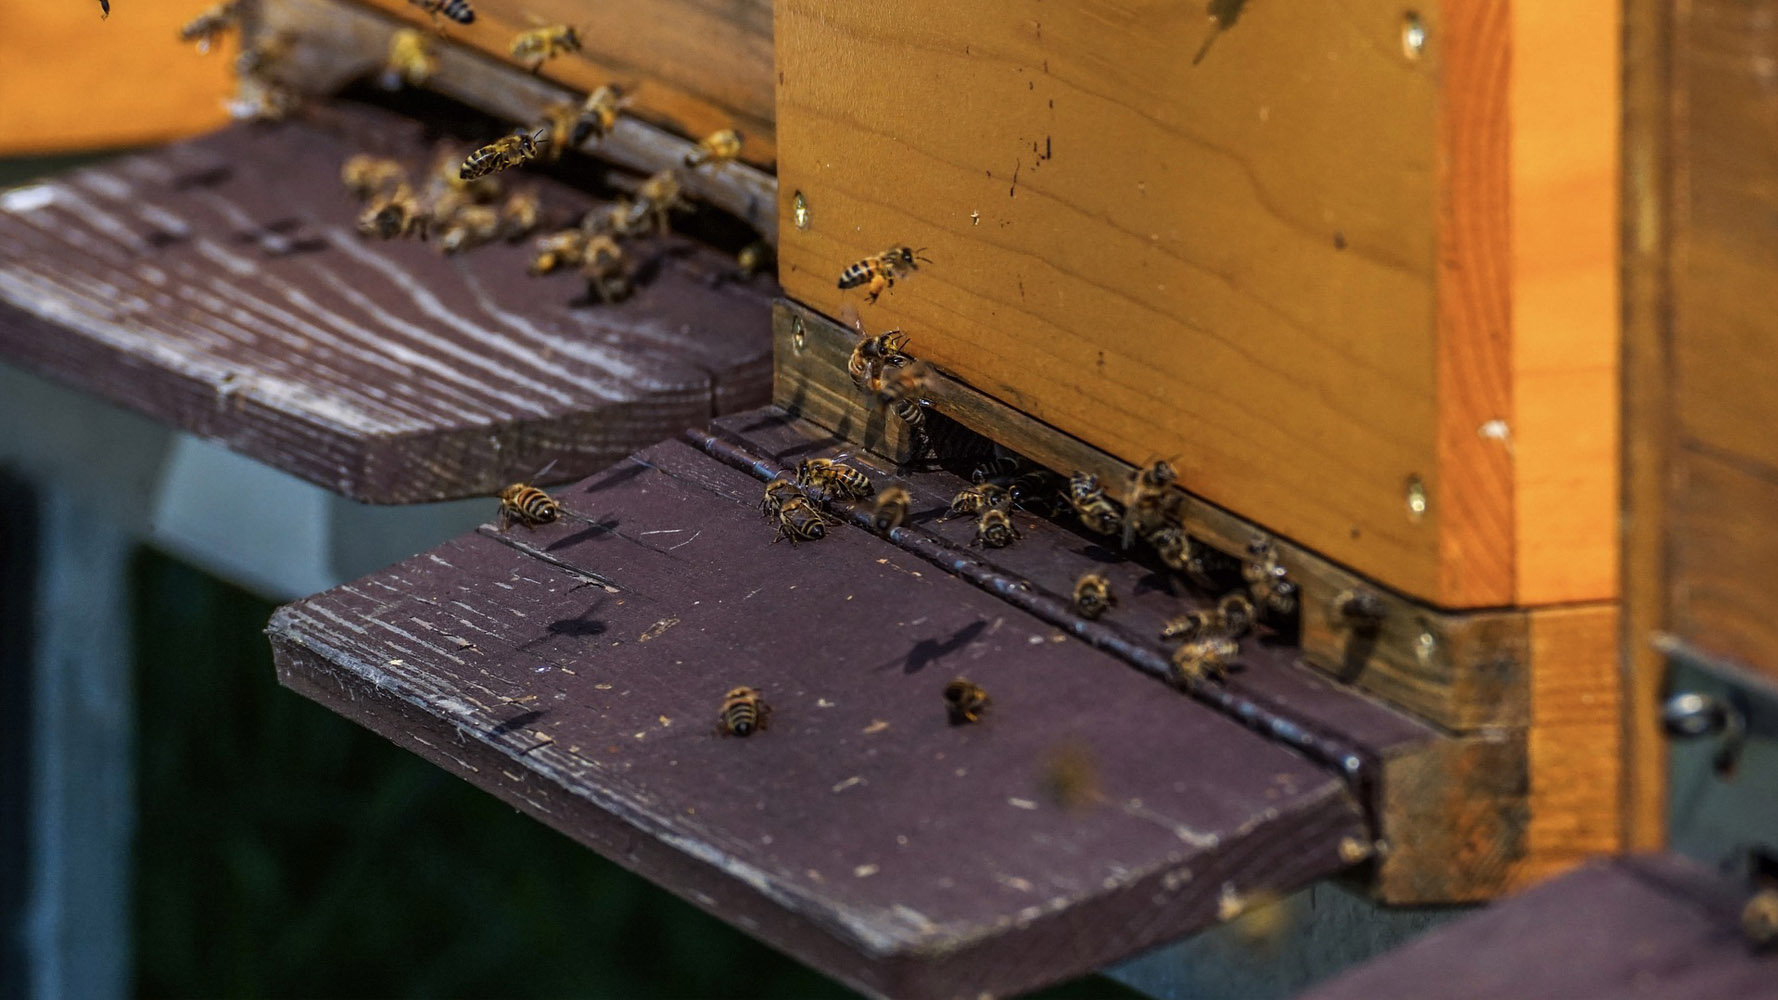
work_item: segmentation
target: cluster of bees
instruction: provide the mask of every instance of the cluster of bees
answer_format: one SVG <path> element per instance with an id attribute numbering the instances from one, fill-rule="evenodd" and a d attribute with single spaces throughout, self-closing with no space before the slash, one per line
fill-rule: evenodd
<path id="1" fill-rule="evenodd" d="M 542 204 L 536 192 L 530 189 L 504 194 L 498 182 L 491 178 L 463 179 L 456 169 L 456 157 L 446 153 L 424 181 L 411 181 L 405 167 L 397 161 L 365 155 L 352 156 L 342 165 L 341 178 L 347 190 L 365 206 L 358 219 L 357 230 L 367 238 L 385 239 L 416 238 L 423 240 L 436 238 L 436 246 L 447 255 L 498 240 L 516 242 L 532 234 L 542 222 Z"/>

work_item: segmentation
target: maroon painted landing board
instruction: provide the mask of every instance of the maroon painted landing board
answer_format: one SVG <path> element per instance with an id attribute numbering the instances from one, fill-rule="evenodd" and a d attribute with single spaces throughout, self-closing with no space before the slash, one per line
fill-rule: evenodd
<path id="1" fill-rule="evenodd" d="M 1740 932 L 1739 910 L 1751 892 L 1672 854 L 1600 860 L 1440 929 L 1307 994 L 1302 1000 L 1495 1000 L 1624 1000 L 1628 998 L 1687 1000 L 1770 1000 L 1778 995 L 1778 952 L 1756 957 Z"/>
<path id="2" fill-rule="evenodd" d="M 575 518 L 531 532 L 482 530 L 355 583 L 280 609 L 269 629 L 284 683 L 391 738 L 801 959 L 870 992 L 900 996 L 960 996 L 1014 992 L 1085 972 L 1209 924 L 1254 896 L 1284 891 L 1340 869 L 1341 840 L 1368 838 L 1358 805 L 1341 778 L 863 529 L 840 525 L 822 542 L 779 544 L 758 512 L 760 481 L 680 442 L 666 442 L 558 494 Z M 758 686 L 774 708 L 769 731 L 744 740 L 714 735 L 716 705 L 735 684 Z M 995 701 L 982 725 L 949 726 L 939 692 L 959 673 L 984 686 Z M 1068 804 L 1047 778 L 1058 759 L 1084 776 Z"/>
<path id="3" fill-rule="evenodd" d="M 354 152 L 396 156 L 424 177 L 440 147 L 414 120 L 372 108 L 345 104 L 316 107 L 289 124 L 245 126 L 71 173 L 57 180 L 0 194 L 0 359 L 62 379 L 357 499 L 402 503 L 488 493 L 557 459 L 554 479 L 579 478 L 644 445 L 725 412 L 759 404 L 770 394 L 770 278 L 727 282 L 733 261 L 682 238 L 639 241 L 632 252 L 655 270 L 632 299 L 615 306 L 592 305 L 577 276 L 529 277 L 529 245 L 494 244 L 448 258 L 423 242 L 365 242 L 354 231 L 358 206 L 340 187 L 339 166 Z M 508 188 L 539 188 L 547 217 L 559 227 L 574 221 L 593 200 L 569 186 L 546 179 L 513 177 Z M 473 149 L 474 139 L 456 136 L 443 144 Z"/>

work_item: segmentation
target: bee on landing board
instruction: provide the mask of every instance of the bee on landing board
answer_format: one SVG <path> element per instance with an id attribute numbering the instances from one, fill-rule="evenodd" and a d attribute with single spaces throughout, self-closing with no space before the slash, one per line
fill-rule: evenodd
<path id="1" fill-rule="evenodd" d="M 486 205 L 465 205 L 456 209 L 442 224 L 438 241 L 439 252 L 449 255 L 468 250 L 495 240 L 500 235 L 502 222 L 500 214 L 494 207 Z"/>
<path id="2" fill-rule="evenodd" d="M 604 85 L 592 92 L 581 105 L 571 138 L 574 145 L 578 146 L 589 138 L 603 139 L 613 128 L 625 99 L 622 89 L 615 85 Z"/>
<path id="3" fill-rule="evenodd" d="M 1169 462 L 1157 460 L 1145 468 L 1130 473 L 1124 503 L 1123 547 L 1128 548 L 1138 533 L 1146 535 L 1165 526 L 1176 503 L 1170 487 L 1178 477 Z"/>
<path id="4" fill-rule="evenodd" d="M 1076 472 L 1070 479 L 1067 498 L 1084 526 L 1097 534 L 1108 535 L 1115 533 L 1123 521 L 1123 513 L 1116 503 L 1107 497 L 1096 476 L 1085 472 Z"/>
<path id="5" fill-rule="evenodd" d="M 533 188 L 512 193 L 500 207 L 499 236 L 509 242 L 521 241 L 537 229 L 542 220 L 542 205 L 540 197 Z"/>
<path id="6" fill-rule="evenodd" d="M 798 541 L 817 540 L 825 538 L 827 518 L 806 496 L 799 493 L 782 501 L 778 511 L 779 533 L 775 541 L 787 538 L 795 545 Z"/>
<path id="7" fill-rule="evenodd" d="M 543 237 L 536 242 L 533 257 L 527 269 L 534 276 L 546 275 L 565 268 L 582 266 L 589 237 L 578 228 L 559 231 Z"/>
<path id="8" fill-rule="evenodd" d="M 990 703 L 989 696 L 981 687 L 963 678 L 959 677 L 948 683 L 942 692 L 951 725 L 977 723 Z"/>
<path id="9" fill-rule="evenodd" d="M 1170 662 L 1170 678 L 1175 685 L 1187 691 L 1210 682 L 1226 681 L 1230 661 L 1239 653 L 1239 647 L 1235 640 L 1222 636 L 1210 636 L 1184 643 L 1173 652 Z"/>
<path id="10" fill-rule="evenodd" d="M 390 191 L 407 180 L 407 171 L 399 162 L 389 159 L 360 154 L 347 159 L 341 169 L 341 181 L 351 194 L 361 200 L 367 199 Z"/>
<path id="11" fill-rule="evenodd" d="M 1287 617 L 1297 609 L 1297 586 L 1287 579 L 1287 570 L 1279 563 L 1275 544 L 1262 536 L 1249 541 L 1246 558 L 1242 564 L 1242 577 L 1247 584 L 1254 604 L 1268 614 Z"/>
<path id="12" fill-rule="evenodd" d="M 425 36 L 414 28 L 395 31 L 391 37 L 384 68 L 380 77 L 380 84 L 385 90 L 395 91 L 404 85 L 412 87 L 422 86 L 437 70 L 437 60 Z"/>
<path id="13" fill-rule="evenodd" d="M 902 366 L 911 360 L 901 352 L 909 337 L 899 329 L 893 329 L 871 337 L 864 336 L 860 331 L 860 340 L 855 346 L 848 362 L 848 375 L 858 388 L 874 393 L 880 391 L 882 378 L 885 368 Z"/>
<path id="14" fill-rule="evenodd" d="M 639 187 L 625 223 L 628 232 L 645 232 L 644 224 L 651 221 L 653 230 L 664 236 L 670 231 L 670 212 L 688 209 L 691 205 L 684 199 L 682 186 L 676 172 L 668 168 L 653 174 Z"/>
<path id="15" fill-rule="evenodd" d="M 498 494 L 500 530 L 505 531 L 510 523 L 518 523 L 529 529 L 541 525 L 553 523 L 562 516 L 562 508 L 549 494 L 527 482 L 518 482 L 507 487 Z M 553 461 L 532 478 L 539 479 L 546 475 L 555 466 Z"/>
<path id="16" fill-rule="evenodd" d="M 459 24 L 468 25 L 475 21 L 475 14 L 470 0 L 409 0 L 412 5 L 419 7 L 431 16 L 435 23 L 442 17 Z"/>
<path id="17" fill-rule="evenodd" d="M 774 266 L 775 254 L 770 244 L 763 241 L 755 241 L 742 248 L 736 255 L 736 268 L 738 277 L 745 280 L 766 272 Z"/>
<path id="18" fill-rule="evenodd" d="M 1170 523 L 1145 533 L 1144 538 L 1154 549 L 1162 562 L 1167 568 L 1176 572 L 1188 572 L 1195 544 L 1179 525 Z"/>
<path id="19" fill-rule="evenodd" d="M 739 155 L 744 139 L 739 131 L 732 129 L 725 129 L 713 133 L 702 139 L 696 148 L 688 152 L 684 158 L 684 165 L 688 168 L 697 168 L 704 165 L 718 166 L 735 160 Z"/>
<path id="20" fill-rule="evenodd" d="M 903 523 L 907 519 L 912 497 L 904 487 L 893 486 L 883 490 L 878 497 L 872 520 L 873 527 L 878 533 L 886 534 Z"/>
<path id="21" fill-rule="evenodd" d="M 535 27 L 521 32 L 514 37 L 510 46 L 510 53 L 513 58 L 525 66 L 528 71 L 536 73 L 547 60 L 555 57 L 580 52 L 582 45 L 579 30 L 571 26 L 558 24 Z"/>
<path id="22" fill-rule="evenodd" d="M 521 128 L 512 133 L 475 150 L 464 159 L 458 171 L 460 180 L 471 181 L 508 169 L 520 166 L 538 158 L 541 152 L 540 142 L 547 141 L 547 130 L 528 133 Z"/>
<path id="23" fill-rule="evenodd" d="M 1238 593 L 1231 593 L 1223 597 L 1215 608 L 1194 611 L 1168 621 L 1163 627 L 1160 636 L 1163 640 L 1183 640 L 1190 643 L 1213 635 L 1237 640 L 1252 630 L 1257 618 L 1255 607 L 1246 596 Z"/>
<path id="24" fill-rule="evenodd" d="M 382 197 L 372 201 L 358 219 L 358 230 L 362 236 L 386 239 L 415 236 L 423 240 L 427 239 L 432 218 L 430 213 L 421 203 L 407 183 L 400 183 Z"/>
<path id="25" fill-rule="evenodd" d="M 611 236 L 601 235 L 588 239 L 583 256 L 582 273 L 586 279 L 589 292 L 608 305 L 628 297 L 632 289 L 629 257 Z"/>
<path id="26" fill-rule="evenodd" d="M 759 691 L 751 687 L 741 686 L 732 689 L 725 695 L 718 714 L 717 731 L 719 735 L 727 736 L 746 737 L 757 731 L 768 729 L 768 721 L 771 709 L 763 699 Z"/>
<path id="27" fill-rule="evenodd" d="M 865 258 L 847 267 L 838 280 L 838 288 L 842 290 L 865 286 L 867 301 L 874 303 L 883 291 L 893 286 L 897 278 L 904 278 L 918 268 L 918 262 L 931 260 L 920 255 L 924 249 L 916 250 L 907 246 L 899 246 Z"/>
<path id="28" fill-rule="evenodd" d="M 1117 604 L 1115 594 L 1111 591 L 1109 583 L 1103 575 L 1089 572 L 1078 579 L 1073 590 L 1073 602 L 1076 612 L 1084 618 L 1094 621 Z"/>
<path id="29" fill-rule="evenodd" d="M 971 481 L 977 483 L 998 479 L 1003 479 L 1017 475 L 1025 467 L 1025 460 L 1016 454 L 998 453 L 996 455 L 978 464 L 971 470 L 970 477 Z"/>
<path id="30" fill-rule="evenodd" d="M 982 547 L 1002 548 L 1008 546 L 1021 537 L 1006 510 L 998 508 L 991 508 L 981 512 L 976 523 L 976 530 L 971 543 Z"/>
<path id="31" fill-rule="evenodd" d="M 239 0 L 230 0 L 210 7 L 182 26 L 177 35 L 181 42 L 195 43 L 199 54 L 207 54 L 215 43 L 229 30 L 239 24 Z"/>
<path id="32" fill-rule="evenodd" d="M 1003 509 L 1011 505 L 1010 496 L 1005 488 L 996 484 L 984 482 L 961 490 L 954 496 L 946 516 L 957 515 L 978 514 L 990 509 Z"/>
<path id="33" fill-rule="evenodd" d="M 797 484 L 805 489 L 814 488 L 819 489 L 830 497 L 845 500 L 856 500 L 872 495 L 875 491 L 867 475 L 861 471 L 834 459 L 810 458 L 799 462 L 796 475 Z"/>
<path id="34" fill-rule="evenodd" d="M 761 505 L 762 515 L 769 517 L 777 517 L 783 505 L 792 498 L 805 496 L 802 490 L 795 482 L 783 476 L 775 478 L 766 485 Z"/>

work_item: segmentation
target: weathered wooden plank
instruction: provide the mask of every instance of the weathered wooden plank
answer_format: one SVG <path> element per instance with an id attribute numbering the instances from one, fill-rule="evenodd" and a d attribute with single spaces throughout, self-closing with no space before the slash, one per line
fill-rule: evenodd
<path id="1" fill-rule="evenodd" d="M 1361 856 L 1368 833 L 1343 780 L 866 531 L 841 526 L 819 543 L 777 544 L 757 509 L 758 480 L 672 443 L 557 494 L 574 517 L 530 532 L 484 530 L 348 586 L 281 609 L 270 629 L 284 682 L 383 733 L 755 934 L 868 991 L 902 997 L 1014 992 L 1071 975 L 1238 912 L 1246 899 L 1329 873 Z M 733 684 L 757 685 L 775 707 L 770 730 L 743 741 L 712 735 L 716 703 Z M 982 725 L 948 726 L 938 690 L 957 673 L 986 686 L 995 702 Z M 1077 761 L 1083 782 L 1058 795 L 1048 762 Z"/>
<path id="2" fill-rule="evenodd" d="M 1355 1000 L 1403 995 L 1438 1000 L 1466 998 L 1543 997 L 1583 1000 L 1634 996 L 1733 1000 L 1771 997 L 1778 978 L 1778 954 L 1754 955 L 1739 930 L 1739 910 L 1750 891 L 1676 856 L 1658 855 L 1599 861 L 1444 927 L 1306 994 L 1304 1000 Z"/>
<path id="3" fill-rule="evenodd" d="M 437 151 L 420 123 L 361 105 L 315 109 L 303 120 L 270 127 L 241 127 L 0 195 L 0 349 L 8 361 L 61 378 L 359 499 L 399 503 L 490 492 L 557 459 L 556 477 L 582 475 L 649 441 L 764 397 L 769 376 L 768 280 L 725 282 L 731 261 L 679 237 L 638 244 L 634 252 L 655 272 L 629 301 L 594 307 L 575 278 L 533 279 L 525 274 L 528 247 L 495 243 L 452 258 L 423 243 L 369 243 L 352 232 L 357 208 L 339 187 L 338 170 L 345 157 L 362 150 L 403 158 L 418 172 L 429 168 Z M 528 177 L 517 183 L 538 188 L 550 219 L 566 225 L 593 201 L 559 182 Z M 473 140 L 446 132 L 459 149 Z"/>

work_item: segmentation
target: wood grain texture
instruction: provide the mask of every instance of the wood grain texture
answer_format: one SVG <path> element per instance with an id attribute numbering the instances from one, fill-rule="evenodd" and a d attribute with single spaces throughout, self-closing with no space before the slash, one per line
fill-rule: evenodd
<path id="1" fill-rule="evenodd" d="M 1651 640 L 1668 630 L 1666 525 L 1668 466 L 1672 438 L 1669 340 L 1672 328 L 1670 254 L 1674 184 L 1672 49 L 1674 7 L 1666 0 L 1630 0 L 1623 11 L 1625 28 L 1623 221 L 1624 295 L 1623 601 L 1624 783 L 1626 848 L 1654 850 L 1666 846 L 1666 743 L 1657 723 L 1666 680 L 1663 659 Z"/>
<path id="2" fill-rule="evenodd" d="M 1530 613 L 1531 723 L 1528 734 L 1529 812 L 1525 860 L 1513 874 L 1516 885 L 1540 881 L 1590 857 L 1618 852 L 1624 848 L 1623 715 L 1619 607 L 1615 604 L 1538 609 Z"/>
<path id="3" fill-rule="evenodd" d="M 1078 973 L 1210 923 L 1252 895 L 1287 889 L 1343 867 L 1341 842 L 1368 836 L 1343 780 L 869 532 L 837 525 L 821 542 L 777 545 L 757 508 L 760 480 L 670 441 L 558 494 L 574 517 L 532 532 L 482 530 L 365 579 L 279 610 L 269 629 L 283 682 L 384 734 L 761 938 L 870 993 L 920 997 L 1011 993 Z M 711 734 L 721 693 L 737 683 L 759 687 L 773 706 L 771 729 L 744 741 Z M 1043 793 L 1044 761 L 1069 748 L 1091 762 L 1094 788 L 1080 808 L 1065 808 Z M 957 673 L 986 686 L 995 702 L 982 725 L 949 727 L 938 692 Z"/>
<path id="4" fill-rule="evenodd" d="M 1509 997 L 1614 1000 L 1625 997 L 1674 998 L 1708 997 L 1726 1000 L 1769 998 L 1778 979 L 1778 956 L 1752 954 L 1739 930 L 1739 910 L 1748 890 L 1675 855 L 1603 860 L 1450 924 L 1305 994 L 1302 1000 L 1357 1000 L 1410 996 L 1432 1000 Z"/>
<path id="5" fill-rule="evenodd" d="M 1671 630 L 1699 650 L 1734 662 L 1778 681 L 1778 614 L 1774 614 L 1773 597 L 1778 585 L 1778 472 L 1734 457 L 1704 452 L 1688 441 L 1673 458 L 1672 473 L 1678 495 L 1668 523 L 1671 575 L 1667 583 Z"/>
<path id="6" fill-rule="evenodd" d="M 665 434 L 760 400 L 769 392 L 768 281 L 724 283 L 730 260 L 678 237 L 635 249 L 658 273 L 616 308 L 589 305 L 577 279 L 537 280 L 524 274 L 528 248 L 500 243 L 448 258 L 424 243 L 366 243 L 353 230 L 358 207 L 338 186 L 339 163 L 359 150 L 395 155 L 424 171 L 435 155 L 418 122 L 357 105 L 317 111 L 307 120 L 266 128 L 243 127 L 0 195 L 0 350 L 7 361 L 63 379 L 358 499 L 400 503 L 490 492 L 555 460 L 557 477 L 580 475 Z M 560 182 L 537 181 L 549 216 L 566 224 L 591 201 Z"/>
<path id="7" fill-rule="evenodd" d="M 1620 295 L 1620 120 L 1623 34 L 1619 0 L 1556 3 L 1511 3 L 1511 164 L 1512 410 L 1505 439 L 1492 438 L 1512 459 L 1516 603 L 1525 606 L 1610 599 L 1619 593 Z"/>
<path id="8" fill-rule="evenodd" d="M 476 22 L 467 26 L 446 23 L 443 30 L 449 39 L 509 62 L 512 37 L 538 23 L 576 25 L 583 43 L 583 52 L 550 60 L 539 74 L 585 94 L 606 83 L 619 82 L 634 91 L 632 112 L 681 135 L 696 138 L 726 127 L 744 132 L 743 160 L 770 169 L 776 158 L 773 70 L 772 8 L 770 0 L 627 0 L 617 3 L 582 0 L 475 0 Z M 413 24 L 430 25 L 427 15 L 406 0 L 357 0 Z"/>
<path id="9" fill-rule="evenodd" d="M 98 2 L 8 3 L 0 36 L 0 155 L 127 147 L 165 141 L 220 127 L 228 120 L 222 102 L 230 91 L 229 69 L 235 49 L 232 39 L 205 56 L 176 40 L 177 31 L 202 5 L 119 2 L 108 19 L 101 20 Z"/>

